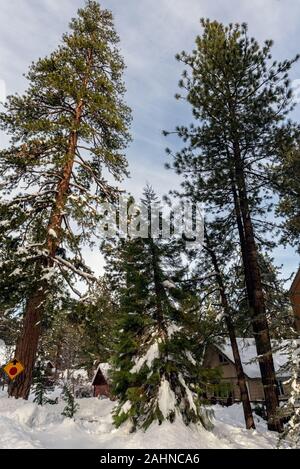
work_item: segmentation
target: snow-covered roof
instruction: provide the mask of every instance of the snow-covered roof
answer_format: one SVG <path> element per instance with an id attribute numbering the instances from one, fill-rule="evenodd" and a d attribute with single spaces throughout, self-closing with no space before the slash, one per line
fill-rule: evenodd
<path id="1" fill-rule="evenodd" d="M 164 280 L 163 282 L 163 286 L 168 289 L 174 289 L 174 288 L 176 289 L 177 288 L 175 284 L 170 280 L 166 279 L 168 280 Z"/>
<path id="2" fill-rule="evenodd" d="M 237 341 L 243 367 L 245 374 L 250 378 L 259 378 L 261 377 L 258 360 L 257 359 L 257 352 L 254 338 L 237 338 Z M 278 342 L 274 341 L 270 341 L 273 349 L 273 359 L 274 363 L 275 371 L 278 376 L 285 376 L 288 374 L 281 369 L 287 364 L 288 358 L 287 353 L 281 350 L 277 350 Z M 227 358 L 234 362 L 234 359 L 231 344 L 229 339 L 226 339 L 223 345 L 218 347 Z M 291 344 L 291 340 L 284 340 L 280 343 L 281 349 L 288 345 Z"/>
<path id="3" fill-rule="evenodd" d="M 100 363 L 97 368 L 95 372 L 92 380 L 92 384 L 93 384 L 99 370 L 101 371 L 105 379 L 108 380 L 109 376 L 109 372 L 111 369 L 111 365 L 108 363 Z"/>

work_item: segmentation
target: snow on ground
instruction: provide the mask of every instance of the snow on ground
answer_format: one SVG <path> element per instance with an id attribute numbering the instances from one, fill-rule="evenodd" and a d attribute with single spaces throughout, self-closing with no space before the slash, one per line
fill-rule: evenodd
<path id="1" fill-rule="evenodd" d="M 80 407 L 73 420 L 62 416 L 61 413 L 65 403 L 61 401 L 56 405 L 39 406 L 30 401 L 8 399 L 6 392 L 0 390 L 0 448 L 92 448 L 99 449 L 128 448 L 139 448 L 143 449 L 158 448 L 202 449 L 207 448 L 275 448 L 277 444 L 277 436 L 267 431 L 265 424 L 262 420 L 257 418 L 257 430 L 245 430 L 241 404 L 236 404 L 230 407 L 214 406 L 215 414 L 215 428 L 211 433 L 197 426 L 187 427 L 179 420 L 174 423 L 165 422 L 161 425 L 154 424 L 145 432 L 129 433 L 126 424 L 119 429 L 115 429 L 112 423 L 111 411 L 116 403 L 107 399 L 87 398 L 78 400 Z"/>

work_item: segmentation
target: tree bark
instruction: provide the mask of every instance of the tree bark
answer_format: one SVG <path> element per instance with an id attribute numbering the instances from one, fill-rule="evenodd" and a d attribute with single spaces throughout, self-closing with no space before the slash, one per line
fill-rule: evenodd
<path id="1" fill-rule="evenodd" d="M 18 398 L 28 399 L 32 380 L 32 376 L 38 348 L 38 344 L 41 331 L 41 322 L 44 308 L 44 304 L 47 298 L 48 285 L 44 281 L 42 286 L 37 288 L 27 300 L 23 322 L 23 326 L 21 334 L 17 344 L 15 356 L 23 365 L 25 369 L 11 384 L 9 391 L 9 395 Z M 41 267 L 53 267 L 53 259 L 60 244 L 62 218 L 70 183 L 77 144 L 78 136 L 78 131 L 74 130 L 70 133 L 69 140 L 68 151 L 66 155 L 66 161 L 62 172 L 62 176 L 58 185 L 56 199 L 48 224 L 47 236 L 45 244 L 48 252 L 48 258 L 45 262 L 41 260 Z M 76 108 L 74 121 L 75 127 L 77 129 L 80 123 L 83 105 L 83 101 L 81 99 Z"/>
<path id="2" fill-rule="evenodd" d="M 228 332 L 233 353 L 234 361 L 240 392 L 243 408 L 246 427 L 248 429 L 255 429 L 255 425 L 253 417 L 247 385 L 236 338 L 235 330 L 233 322 L 231 318 L 230 309 L 225 287 L 216 254 L 210 245 L 209 238 L 205 229 L 205 236 L 206 248 L 210 256 L 216 275 L 217 282 L 226 325 Z"/>
<path id="3" fill-rule="evenodd" d="M 17 398 L 21 397 L 25 399 L 28 399 L 32 378 L 34 365 L 36 358 L 38 343 L 41 331 L 41 323 L 43 304 L 45 297 L 44 287 L 38 290 L 28 299 L 26 306 L 26 315 L 24 320 L 22 333 L 17 344 L 15 355 L 15 358 L 21 362 L 24 367 L 24 371 L 11 382 L 9 386 L 9 395 Z"/>
<path id="4" fill-rule="evenodd" d="M 253 330 L 264 391 L 268 422 L 268 430 L 282 432 L 283 428 L 281 420 L 278 416 L 278 410 L 279 404 L 275 371 L 273 360 L 271 342 L 269 332 L 269 328 L 266 316 L 266 310 L 263 290 L 258 259 L 258 254 L 249 207 L 248 198 L 239 145 L 237 141 L 233 145 L 236 192 L 234 195 L 235 203 L 236 216 L 239 222 L 238 225 L 244 268 L 247 293 Z"/>

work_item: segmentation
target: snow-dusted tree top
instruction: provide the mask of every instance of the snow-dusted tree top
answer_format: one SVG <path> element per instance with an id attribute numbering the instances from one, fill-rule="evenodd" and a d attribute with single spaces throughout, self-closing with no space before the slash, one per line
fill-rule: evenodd
<path id="1" fill-rule="evenodd" d="M 72 285 L 77 278 L 87 281 L 96 280 L 83 258 L 81 249 L 88 244 L 92 247 L 98 241 L 101 218 L 98 207 L 103 201 L 114 200 L 119 191 L 116 186 L 127 174 L 127 162 L 124 152 L 129 140 L 130 110 L 123 100 L 125 90 L 122 76 L 125 64 L 118 50 L 119 39 L 114 29 L 112 14 L 93 1 L 88 1 L 85 7 L 78 10 L 78 15 L 70 21 L 70 30 L 63 35 L 60 45 L 51 54 L 32 63 L 26 76 L 29 84 L 23 94 L 9 96 L 0 115 L 0 126 L 11 139 L 7 148 L 1 149 L 0 168 L 0 235 L 3 239 L 8 252 L 3 252 L 3 264 L 8 276 L 14 269 L 15 283 L 19 281 L 13 264 L 18 263 L 21 281 L 27 278 L 29 283 L 37 278 L 37 263 L 42 268 L 49 263 L 55 270 L 56 277 Z M 49 272 L 42 282 L 50 284 Z"/>

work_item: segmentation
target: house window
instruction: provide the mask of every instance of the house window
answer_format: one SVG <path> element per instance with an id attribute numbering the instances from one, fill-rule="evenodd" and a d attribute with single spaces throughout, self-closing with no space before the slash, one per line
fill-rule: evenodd
<path id="1" fill-rule="evenodd" d="M 283 386 L 283 382 L 281 380 L 277 380 L 277 385 L 278 395 L 281 396 L 285 395 L 284 387 Z"/>
<path id="2" fill-rule="evenodd" d="M 228 360 L 226 358 L 223 354 L 219 353 L 219 362 L 223 364 L 228 364 Z"/>
<path id="3" fill-rule="evenodd" d="M 214 392 L 214 396 L 215 398 L 226 399 L 231 397 L 232 399 L 233 395 L 233 389 L 231 383 L 225 382 L 219 382 L 215 387 Z"/>

